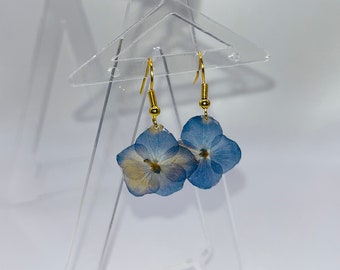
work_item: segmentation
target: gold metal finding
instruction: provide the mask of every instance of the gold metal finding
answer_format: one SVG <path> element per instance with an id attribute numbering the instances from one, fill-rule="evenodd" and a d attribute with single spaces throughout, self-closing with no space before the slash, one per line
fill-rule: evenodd
<path id="1" fill-rule="evenodd" d="M 144 89 L 148 74 L 150 73 L 150 87 L 148 91 L 148 95 L 150 103 L 150 107 L 149 112 L 152 118 L 152 122 L 153 122 L 155 128 L 158 128 L 157 117 L 160 113 L 161 111 L 157 104 L 157 102 L 155 92 L 153 88 L 154 86 L 154 77 L 153 62 L 151 58 L 148 58 L 148 60 L 144 78 L 143 79 L 140 91 L 140 94 L 142 94 Z"/>
<path id="2" fill-rule="evenodd" d="M 199 75 L 200 69 L 202 74 L 201 79 L 201 98 L 199 102 L 199 106 L 204 110 L 204 115 L 205 119 L 208 119 L 208 113 L 207 111 L 210 105 L 210 101 L 208 98 L 208 85 L 205 81 L 205 73 L 203 59 L 202 53 L 199 51 L 198 50 L 199 63 L 198 68 L 195 79 L 193 83 L 195 84 L 197 81 L 199 77 Z"/>

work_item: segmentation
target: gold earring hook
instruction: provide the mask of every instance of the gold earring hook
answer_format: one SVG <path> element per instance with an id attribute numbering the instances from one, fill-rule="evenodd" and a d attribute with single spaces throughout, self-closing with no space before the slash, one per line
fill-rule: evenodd
<path id="1" fill-rule="evenodd" d="M 143 79 L 140 91 L 140 94 L 142 94 L 145 87 L 145 82 L 146 84 L 147 77 L 150 71 L 150 89 L 153 89 L 154 85 L 154 77 L 153 62 L 151 58 L 148 58 L 147 66 L 146 68 L 145 75 Z"/>
<path id="2" fill-rule="evenodd" d="M 199 77 L 200 69 L 202 74 L 201 79 L 201 98 L 199 102 L 199 106 L 204 110 L 204 116 L 207 121 L 208 117 L 208 113 L 207 111 L 210 105 L 210 101 L 208 98 L 208 85 L 205 80 L 205 73 L 203 59 L 202 53 L 199 50 L 198 53 L 199 62 L 198 66 L 198 70 L 197 70 L 195 79 L 193 83 L 194 84 L 196 83 Z"/>
<path id="3" fill-rule="evenodd" d="M 198 65 L 198 69 L 196 73 L 196 76 L 194 80 L 193 84 L 197 84 L 196 83 L 199 77 L 199 72 L 201 69 L 202 73 L 202 83 L 205 83 L 205 73 L 203 59 L 202 53 L 199 50 L 198 52 L 199 61 Z"/>
<path id="4" fill-rule="evenodd" d="M 148 58 L 147 66 L 140 90 L 140 94 L 142 94 L 144 90 L 146 81 L 149 74 L 150 72 L 150 87 L 148 91 L 148 95 L 150 103 L 150 105 L 149 112 L 152 118 L 152 122 L 153 122 L 155 128 L 158 128 L 157 117 L 160 113 L 161 111 L 157 104 L 157 102 L 155 92 L 153 88 L 154 88 L 154 75 L 153 62 L 151 58 Z"/>

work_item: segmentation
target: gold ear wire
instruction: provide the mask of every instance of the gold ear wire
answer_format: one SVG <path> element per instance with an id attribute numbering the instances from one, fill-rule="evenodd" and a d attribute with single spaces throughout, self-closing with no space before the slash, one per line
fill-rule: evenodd
<path id="1" fill-rule="evenodd" d="M 203 59 L 202 53 L 199 50 L 198 52 L 199 62 L 198 69 L 196 73 L 196 76 L 193 83 L 194 84 L 196 83 L 199 77 L 199 73 L 201 69 L 202 74 L 201 81 L 201 98 L 199 102 L 199 106 L 204 110 L 204 116 L 207 121 L 208 117 L 208 113 L 207 111 L 210 105 L 210 101 L 208 98 L 208 85 L 205 81 L 205 73 Z"/>
<path id="2" fill-rule="evenodd" d="M 153 62 L 151 58 L 148 58 L 148 60 L 144 78 L 143 79 L 140 91 L 140 94 L 142 94 L 145 87 L 146 80 L 149 73 L 150 73 L 150 88 L 148 91 L 148 95 L 150 103 L 150 107 L 149 112 L 152 118 L 152 121 L 156 129 L 157 127 L 158 129 L 157 117 L 160 113 L 161 111 L 157 104 L 157 102 L 155 92 L 153 88 L 154 86 L 154 77 Z"/>

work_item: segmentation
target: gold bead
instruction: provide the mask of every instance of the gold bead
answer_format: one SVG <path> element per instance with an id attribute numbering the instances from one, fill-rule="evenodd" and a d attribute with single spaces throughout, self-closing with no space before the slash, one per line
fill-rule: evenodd
<path id="1" fill-rule="evenodd" d="M 210 100 L 208 99 L 203 99 L 199 101 L 199 106 L 204 109 L 205 109 L 209 108 L 210 104 Z"/>
<path id="2" fill-rule="evenodd" d="M 157 116 L 159 115 L 161 111 L 159 107 L 155 106 L 153 106 L 149 109 L 149 113 L 153 116 Z"/>

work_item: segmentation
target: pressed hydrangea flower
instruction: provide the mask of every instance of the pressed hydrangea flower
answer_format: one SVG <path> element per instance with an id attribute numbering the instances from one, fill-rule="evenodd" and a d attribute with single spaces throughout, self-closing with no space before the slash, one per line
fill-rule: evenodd
<path id="1" fill-rule="evenodd" d="M 123 170 L 124 180 L 130 193 L 136 196 L 142 196 L 146 194 L 153 193 L 166 196 L 182 189 L 185 180 L 197 168 L 197 161 L 191 152 L 184 147 L 179 145 L 174 136 L 160 125 L 158 127 L 152 126 L 141 134 L 137 139 L 135 143 L 127 148 L 117 155 L 117 161 L 119 165 Z"/>
<path id="2" fill-rule="evenodd" d="M 211 117 L 206 118 L 203 116 L 195 116 L 188 121 L 183 128 L 181 136 L 181 143 L 191 151 L 199 162 L 197 168 L 188 179 L 193 185 L 203 189 L 208 189 L 217 184 L 221 178 L 222 174 L 233 168 L 239 161 L 241 157 L 241 151 L 237 143 L 229 139 L 224 135 L 221 127 L 215 119 Z"/>

